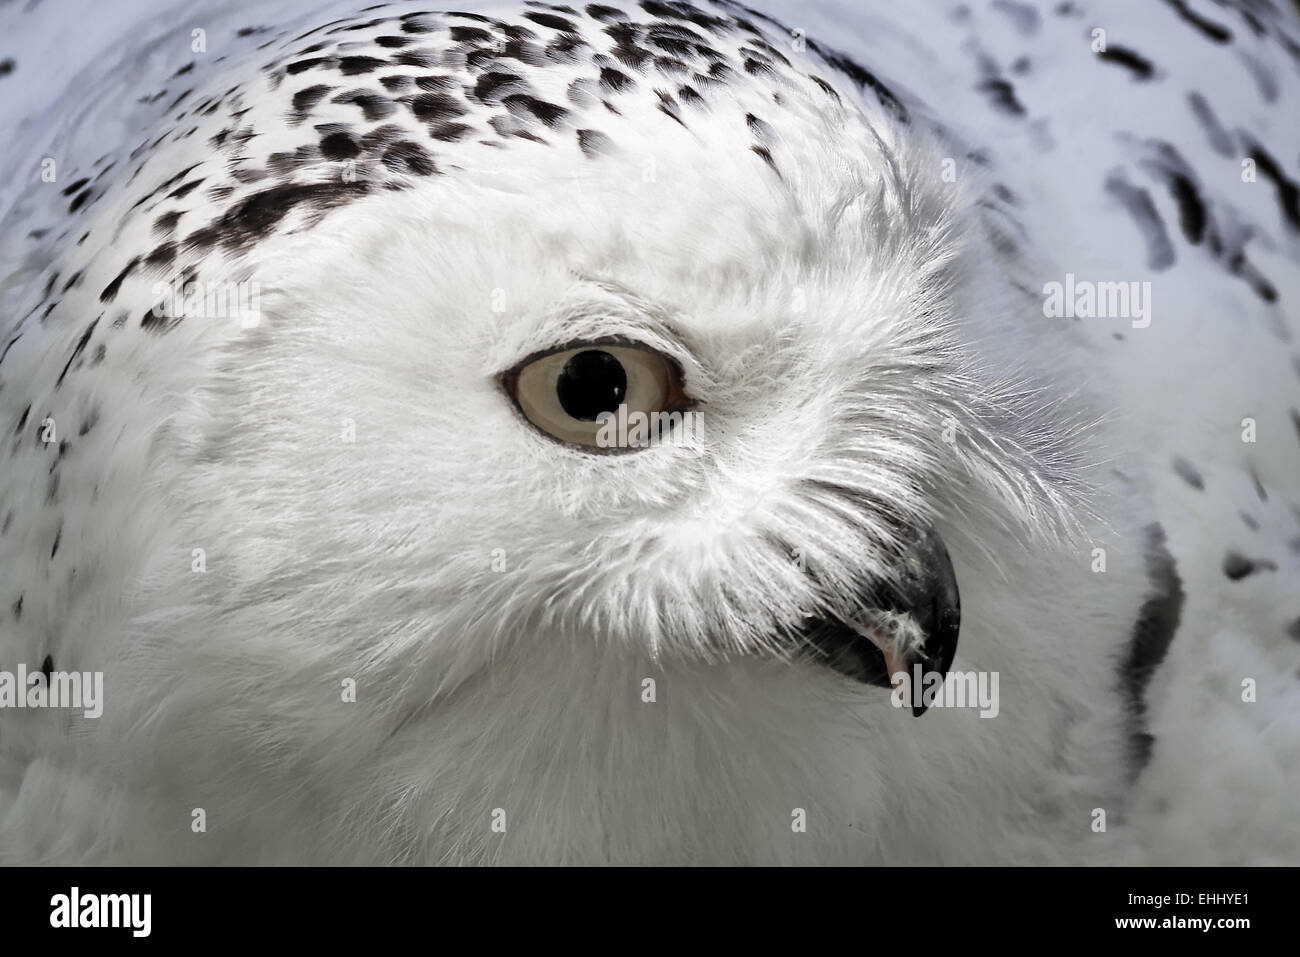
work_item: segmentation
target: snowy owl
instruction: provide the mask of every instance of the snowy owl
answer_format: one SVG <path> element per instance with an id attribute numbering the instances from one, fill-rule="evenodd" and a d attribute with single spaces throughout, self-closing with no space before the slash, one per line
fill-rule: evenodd
<path id="1" fill-rule="evenodd" d="M 0 337 L 0 860 L 12 863 L 849 864 L 1300 863 L 1300 440 L 1300 124 L 1300 15 L 1286 3 L 956 0 L 880 5 L 839 0 L 615 0 L 597 4 L 140 1 L 80 6 L 75 16 L 3 9 Z"/>

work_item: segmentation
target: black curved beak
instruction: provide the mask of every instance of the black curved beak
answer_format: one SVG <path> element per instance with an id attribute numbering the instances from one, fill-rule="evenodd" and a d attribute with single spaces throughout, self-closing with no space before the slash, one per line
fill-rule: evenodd
<path id="1" fill-rule="evenodd" d="M 892 689 L 901 673 L 909 683 L 914 717 L 927 711 L 923 690 L 934 682 L 927 677 L 935 673 L 942 682 L 955 656 L 960 624 L 960 598 L 956 577 L 945 545 L 933 527 L 921 528 L 903 553 L 894 582 L 875 589 L 859 620 L 849 621 L 832 616 L 811 619 L 803 634 L 828 666 L 860 682 Z M 916 681 L 918 664 L 921 681 Z M 905 639 L 918 636 L 920 641 Z"/>

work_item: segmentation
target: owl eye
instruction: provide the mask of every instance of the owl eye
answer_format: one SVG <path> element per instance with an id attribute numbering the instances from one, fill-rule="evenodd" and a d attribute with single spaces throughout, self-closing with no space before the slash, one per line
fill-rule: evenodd
<path id="1" fill-rule="evenodd" d="M 602 451 L 625 451 L 643 444 L 619 442 L 609 419 L 636 422 L 638 412 L 652 425 L 659 415 L 680 412 L 689 406 L 678 364 L 663 354 L 640 346 L 615 343 L 594 343 L 571 346 L 528 358 L 503 376 L 503 384 L 525 418 L 542 432 L 559 441 Z"/>

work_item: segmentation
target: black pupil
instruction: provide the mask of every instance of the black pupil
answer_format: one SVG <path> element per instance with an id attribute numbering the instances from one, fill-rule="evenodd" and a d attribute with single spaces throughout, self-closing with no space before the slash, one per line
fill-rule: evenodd
<path id="1" fill-rule="evenodd" d="M 587 350 L 573 356 L 566 362 L 556 382 L 557 397 L 565 412 L 576 420 L 595 421 L 601 412 L 616 412 L 627 392 L 627 375 L 621 363 L 611 354 L 598 350 Z"/>

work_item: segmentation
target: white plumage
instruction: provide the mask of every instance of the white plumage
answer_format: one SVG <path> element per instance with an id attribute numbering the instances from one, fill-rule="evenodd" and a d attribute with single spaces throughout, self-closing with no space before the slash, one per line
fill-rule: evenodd
<path id="1" fill-rule="evenodd" d="M 105 714 L 0 709 L 0 860 L 25 862 L 780 863 L 1294 863 L 1300 859 L 1297 555 L 1299 224 L 1292 218 L 1300 169 L 1298 17 L 1273 4 L 1196 5 L 1197 25 L 1166 4 L 762 4 L 779 22 L 732 4 L 468 5 L 468 15 L 413 16 L 423 6 L 286 3 L 138 5 L 112 22 L 137 52 L 111 63 L 94 59 L 94 28 L 67 42 L 39 17 L 5 13 L 30 49 L 68 42 L 62 63 L 20 55 L 5 92 L 6 173 L 0 377 L 0 665 L 105 672 Z M 961 635 L 952 668 L 1000 675 L 998 716 L 938 707 L 915 719 L 879 689 L 838 674 L 795 640 L 805 620 L 898 583 L 898 555 L 912 527 L 936 529 L 961 587 Z M 693 444 L 599 456 L 553 442 L 519 415 L 500 376 L 540 351 L 616 338 L 674 362 L 705 427 Z M 1150 320 L 1045 317 L 1045 287 L 1069 274 L 1087 282 L 1150 282 Z M 260 289 L 260 321 L 148 318 L 161 284 L 183 277 Z M 1168 655 L 1134 706 L 1134 626 L 1159 629 L 1178 623 Z M 1162 526 L 1178 579 L 1169 578 L 1152 525 Z M 1149 764 L 1132 737 L 1153 736 Z"/>

